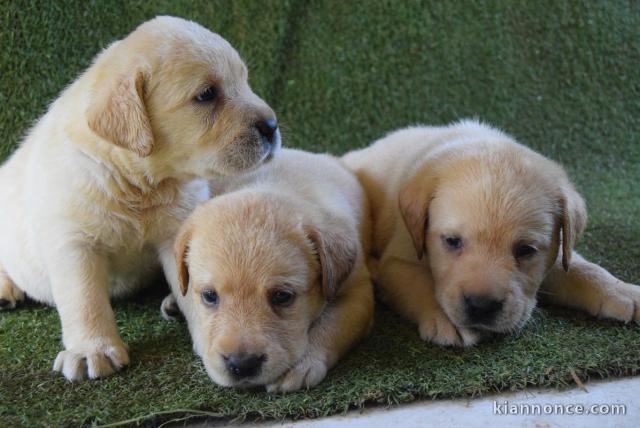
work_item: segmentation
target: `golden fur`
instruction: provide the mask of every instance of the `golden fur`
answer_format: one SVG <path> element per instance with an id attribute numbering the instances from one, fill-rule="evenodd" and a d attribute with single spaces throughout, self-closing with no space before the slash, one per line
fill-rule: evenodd
<path id="1" fill-rule="evenodd" d="M 602 268 L 586 261 L 572 250 L 586 224 L 586 209 L 583 201 L 560 166 L 516 142 L 504 133 L 476 122 L 464 121 L 447 127 L 416 127 L 395 132 L 365 149 L 347 154 L 343 160 L 358 176 L 370 198 L 374 229 L 371 270 L 385 300 L 397 311 L 418 324 L 421 338 L 445 345 L 472 345 L 486 332 L 506 332 L 519 328 L 528 320 L 535 305 L 540 285 L 550 301 L 585 310 L 594 315 L 625 321 L 640 320 L 640 288 L 619 281 Z"/>
<path id="2" fill-rule="evenodd" d="M 164 264 L 175 264 L 174 272 L 168 276 L 173 292 L 163 303 L 163 311 L 177 303 L 187 319 L 196 352 L 200 355 L 211 378 L 222 386 L 247 386 L 266 385 L 269 391 L 286 392 L 316 385 L 351 345 L 369 330 L 373 311 L 373 291 L 360 239 L 369 233 L 366 213 L 366 199 L 357 179 L 335 158 L 292 150 L 282 150 L 274 160 L 254 173 L 234 180 L 212 183 L 213 191 L 221 195 L 200 206 L 184 224 L 175 244 L 175 260 L 170 252 L 163 253 Z M 257 373 L 239 378 L 233 375 L 227 362 L 230 356 L 259 356 L 263 361 Z M 279 307 L 270 300 L 280 290 L 294 295 L 292 303 Z M 202 293 L 214 291 L 219 299 L 216 305 L 206 304 Z"/>
<path id="3" fill-rule="evenodd" d="M 123 40 L 114 43 L 97 56 L 93 64 L 56 99 L 0 171 L 0 300 L 7 309 L 27 296 L 57 307 L 62 323 L 64 350 L 58 355 L 53 368 L 71 380 L 101 377 L 111 374 L 129 362 L 127 348 L 118 333 L 109 297 L 132 292 L 158 265 L 157 248 L 172 240 L 177 229 L 199 201 L 208 198 L 206 179 L 221 175 L 232 175 L 252 169 L 270 157 L 280 142 L 277 135 L 267 145 L 255 122 L 276 119 L 272 110 L 249 89 L 246 68 L 236 51 L 225 40 L 193 22 L 171 17 L 159 17 L 143 24 Z M 217 97 L 202 102 L 201 93 L 210 90 Z"/>

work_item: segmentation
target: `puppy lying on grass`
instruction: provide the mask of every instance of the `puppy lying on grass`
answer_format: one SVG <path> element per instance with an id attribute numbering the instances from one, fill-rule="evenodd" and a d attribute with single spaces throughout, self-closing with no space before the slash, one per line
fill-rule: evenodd
<path id="1" fill-rule="evenodd" d="M 165 315 L 174 311 L 176 302 L 187 320 L 195 351 L 202 359 L 211 378 L 220 385 L 240 387 L 266 385 L 269 392 L 286 392 L 317 385 L 347 349 L 368 332 L 371 325 L 374 301 L 371 283 L 360 238 L 367 235 L 365 195 L 355 176 L 333 157 L 283 149 L 272 162 L 253 173 L 220 185 L 212 183 L 214 194 L 225 193 L 198 207 L 182 227 L 175 244 L 175 255 L 170 251 L 163 251 L 162 258 L 172 290 L 161 306 Z"/>
<path id="2" fill-rule="evenodd" d="M 102 377 L 117 371 L 129 361 L 127 346 L 119 336 L 109 298 L 132 292 L 159 263 L 156 247 L 173 238 L 180 225 L 199 201 L 207 197 L 207 184 L 193 179 L 235 174 L 252 169 L 269 157 L 280 142 L 273 111 L 252 92 L 247 82 L 247 70 L 238 54 L 223 38 L 192 22 L 170 17 L 160 17 L 141 25 L 125 39 L 114 43 L 97 56 L 92 66 L 64 91 L 30 132 L 14 155 L 0 168 L 0 304 L 6 310 L 27 296 L 57 307 L 61 319 L 65 351 L 59 352 L 53 368 L 71 380 Z"/>
<path id="3" fill-rule="evenodd" d="M 391 134 L 365 149 L 347 154 L 343 160 L 358 176 L 370 199 L 374 227 L 372 274 L 379 285 L 383 298 L 398 312 L 418 324 L 421 338 L 443 345 L 472 345 L 480 339 L 483 332 L 509 332 L 525 324 L 536 304 L 536 296 L 540 285 L 544 290 L 544 295 L 552 302 L 584 310 L 593 315 L 627 322 L 640 320 L 640 287 L 622 282 L 600 267 L 587 261 L 573 251 L 574 244 L 586 226 L 585 204 L 560 166 L 516 142 L 502 132 L 475 122 L 466 121 L 445 127 L 420 127 L 404 129 Z"/>

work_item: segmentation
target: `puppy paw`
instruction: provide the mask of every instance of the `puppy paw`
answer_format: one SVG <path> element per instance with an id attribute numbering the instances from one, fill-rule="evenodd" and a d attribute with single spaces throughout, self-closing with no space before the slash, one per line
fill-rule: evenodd
<path id="1" fill-rule="evenodd" d="M 315 356 L 307 355 L 275 382 L 266 386 L 268 393 L 286 393 L 298 390 L 303 387 L 308 389 L 320 383 L 326 376 L 328 369 L 327 365 L 322 359 Z"/>
<path id="2" fill-rule="evenodd" d="M 8 276 L 4 273 L 0 271 L 0 310 L 6 310 L 15 308 L 17 304 L 25 300 L 25 295 L 23 291 L 18 288 Z"/>
<path id="3" fill-rule="evenodd" d="M 182 318 L 182 314 L 179 308 L 176 300 L 173 294 L 170 294 L 164 298 L 161 304 L 161 312 L 162 318 L 168 321 L 175 321 Z"/>
<path id="4" fill-rule="evenodd" d="M 604 318 L 612 319 L 625 322 L 625 323 L 633 321 L 640 322 L 640 286 L 633 285 L 624 283 L 620 283 L 612 292 L 603 296 L 600 301 L 597 310 L 591 312 L 595 315 Z"/>
<path id="5" fill-rule="evenodd" d="M 422 340 L 434 343 L 443 346 L 471 346 L 477 343 L 480 339 L 480 335 L 476 332 L 469 329 L 456 327 L 449 319 L 444 312 L 438 310 L 433 312 L 429 317 L 420 322 L 419 327 L 419 333 Z"/>
<path id="6" fill-rule="evenodd" d="M 60 352 L 57 356 L 54 363 L 53 370 L 61 373 L 70 381 L 80 381 L 87 378 L 92 379 L 100 378 L 108 376 L 120 370 L 129 363 L 129 359 L 127 346 L 121 340 L 103 339 L 98 339 Z"/>

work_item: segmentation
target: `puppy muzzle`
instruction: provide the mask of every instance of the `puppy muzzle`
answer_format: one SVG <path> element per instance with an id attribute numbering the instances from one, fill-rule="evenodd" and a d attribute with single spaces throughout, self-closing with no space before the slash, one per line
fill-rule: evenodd
<path id="1" fill-rule="evenodd" d="M 261 140 L 264 153 L 264 158 L 263 162 L 267 162 L 270 161 L 281 147 L 281 141 L 280 130 L 276 129 L 272 136 L 269 138 L 264 137 L 266 136 L 261 136 Z"/>
<path id="2" fill-rule="evenodd" d="M 482 326 L 491 326 L 501 313 L 503 309 L 504 300 L 503 300 L 481 295 L 465 295 L 463 299 L 466 317 L 470 324 Z"/>

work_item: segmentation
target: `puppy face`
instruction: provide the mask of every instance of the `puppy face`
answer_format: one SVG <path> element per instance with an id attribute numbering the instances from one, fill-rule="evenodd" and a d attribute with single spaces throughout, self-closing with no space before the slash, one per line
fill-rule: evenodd
<path id="1" fill-rule="evenodd" d="M 498 332 L 506 332 L 522 326 L 529 318 L 536 303 L 536 293 L 543 279 L 557 258 L 561 237 L 565 241 L 563 258 L 567 268 L 575 236 L 583 231 L 586 215 L 583 202 L 559 166 L 518 146 L 515 152 L 500 153 L 489 156 L 473 156 L 456 160 L 441 166 L 425 169 L 410 182 L 401 199 L 407 225 L 412 225 L 415 235 L 422 237 L 423 243 L 418 242 L 415 248 L 425 248 L 428 255 L 438 301 L 451 320 L 458 326 Z M 423 212 L 416 221 L 416 212 Z"/>
<path id="2" fill-rule="evenodd" d="M 323 253 L 325 244 L 317 229 L 303 226 L 293 213 L 292 207 L 279 209 L 263 197 L 227 195 L 215 199 L 198 210 L 182 229 L 176 244 L 176 259 L 180 270 L 179 279 L 187 304 L 182 305 L 194 343 L 195 350 L 200 355 L 211 378 L 219 385 L 241 387 L 269 384 L 286 372 L 305 354 L 309 340 L 308 332 L 311 325 L 320 315 L 327 301 L 333 294 L 321 284 L 327 276 L 325 266 L 331 263 Z"/>
<path id="3" fill-rule="evenodd" d="M 125 39 L 109 47 L 96 62 L 97 72 L 87 117 L 90 128 L 104 139 L 133 152 L 143 159 L 151 179 L 200 177 L 210 178 L 216 175 L 234 175 L 255 167 L 268 158 L 281 145 L 275 114 L 249 87 L 247 69 L 236 51 L 221 37 L 192 22 L 170 17 L 160 17 L 143 24 Z"/>

